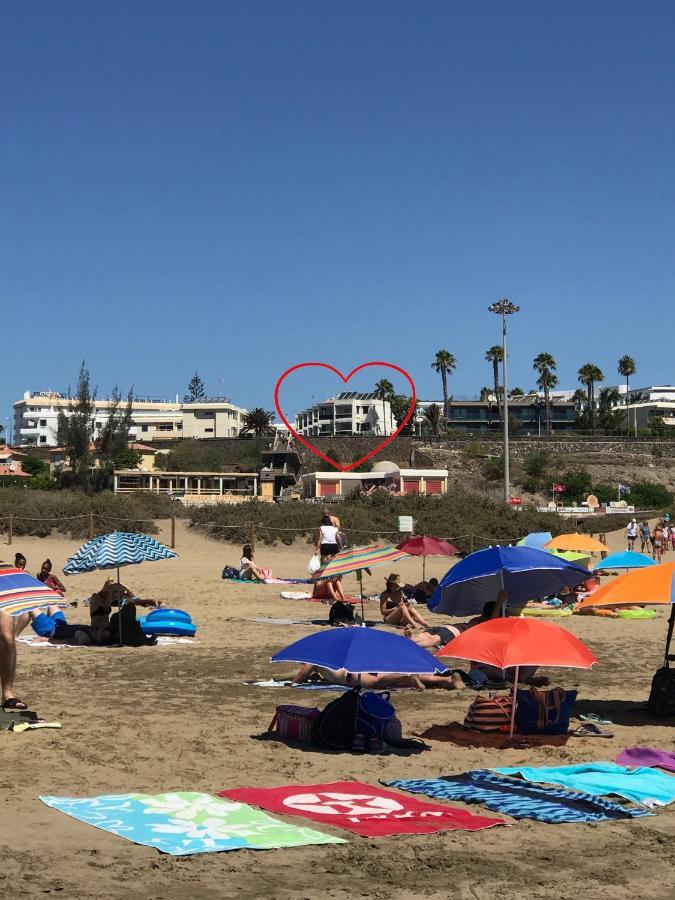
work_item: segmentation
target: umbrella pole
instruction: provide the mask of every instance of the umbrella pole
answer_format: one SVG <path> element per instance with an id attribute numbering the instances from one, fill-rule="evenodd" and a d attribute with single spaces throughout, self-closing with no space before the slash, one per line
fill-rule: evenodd
<path id="1" fill-rule="evenodd" d="M 361 573 L 361 578 L 359 579 L 360 595 L 360 600 L 362 620 L 362 627 L 366 627 L 366 623 L 364 606 L 363 585 L 363 573 Z"/>
<path id="2" fill-rule="evenodd" d="M 122 618 L 121 614 L 122 602 L 121 592 L 118 599 L 118 614 L 119 636 L 119 644 L 122 645 Z M 120 569 L 118 565 L 116 569 L 117 573 L 117 580 L 118 586 L 120 583 Z"/>
<path id="3" fill-rule="evenodd" d="M 517 706 L 517 695 L 519 675 L 519 666 L 516 666 L 513 690 L 513 695 L 511 717 L 509 739 L 512 739 L 514 734 L 516 710 Z"/>
<path id="4" fill-rule="evenodd" d="M 426 581 L 425 568 L 426 561 L 426 557 L 427 556 L 423 555 L 423 579 L 421 580 Z"/>

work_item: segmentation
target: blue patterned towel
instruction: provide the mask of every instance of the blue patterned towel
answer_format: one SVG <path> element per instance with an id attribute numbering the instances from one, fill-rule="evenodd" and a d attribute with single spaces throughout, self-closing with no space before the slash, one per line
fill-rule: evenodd
<path id="1" fill-rule="evenodd" d="M 496 775 L 486 770 L 477 770 L 461 775 L 431 779 L 389 781 L 385 784 L 416 793 L 423 793 L 435 798 L 482 804 L 492 810 L 517 818 L 528 818 L 547 823 L 584 823 L 615 819 L 625 819 L 650 815 L 649 811 L 639 808 L 627 808 L 585 793 L 553 788 L 545 788 L 507 777 Z"/>

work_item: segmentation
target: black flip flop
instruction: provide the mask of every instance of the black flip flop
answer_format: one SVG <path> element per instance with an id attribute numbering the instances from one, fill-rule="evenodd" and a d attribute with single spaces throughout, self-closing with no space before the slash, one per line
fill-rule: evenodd
<path id="1" fill-rule="evenodd" d="M 28 708 L 27 704 L 16 697 L 12 697 L 2 701 L 2 709 L 6 712 L 25 712 Z"/>

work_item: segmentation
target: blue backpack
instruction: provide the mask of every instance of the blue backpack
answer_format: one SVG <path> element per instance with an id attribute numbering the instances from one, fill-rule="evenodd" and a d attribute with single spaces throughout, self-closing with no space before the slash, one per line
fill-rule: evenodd
<path id="1" fill-rule="evenodd" d="M 517 731 L 522 734 L 543 734 L 552 735 L 567 734 L 569 727 L 570 718 L 577 696 L 577 691 L 565 691 L 560 687 L 542 690 L 533 687 L 527 690 L 523 689 L 517 691 L 517 702 L 515 722 Z"/>

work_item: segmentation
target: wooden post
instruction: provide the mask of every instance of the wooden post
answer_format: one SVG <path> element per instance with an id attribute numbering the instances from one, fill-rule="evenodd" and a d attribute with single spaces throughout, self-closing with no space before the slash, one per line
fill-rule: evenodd
<path id="1" fill-rule="evenodd" d="M 9 519 L 8 524 L 8 545 L 12 545 L 13 529 L 13 515 L 14 514 L 10 513 L 8 519 Z"/>
<path id="2" fill-rule="evenodd" d="M 88 514 L 88 522 L 89 540 L 93 539 L 94 535 L 94 514 L 91 509 Z"/>
<path id="3" fill-rule="evenodd" d="M 255 550 L 255 523 L 251 522 L 250 525 L 250 529 L 249 542 L 252 550 Z"/>
<path id="4" fill-rule="evenodd" d="M 175 516 L 171 516 L 171 541 L 170 545 L 171 549 L 175 549 L 176 544 L 175 527 L 176 522 L 175 521 Z"/>

